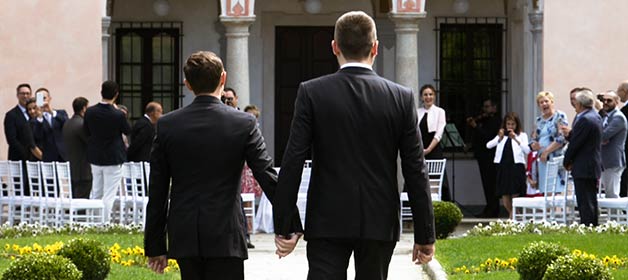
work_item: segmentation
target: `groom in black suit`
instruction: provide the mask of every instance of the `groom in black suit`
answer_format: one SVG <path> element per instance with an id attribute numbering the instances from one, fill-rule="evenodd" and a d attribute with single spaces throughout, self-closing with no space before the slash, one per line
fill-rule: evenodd
<path id="1" fill-rule="evenodd" d="M 346 270 L 352 252 L 355 259 L 356 279 L 386 279 L 393 251 L 400 234 L 400 201 L 397 177 L 397 155 L 401 157 L 403 175 L 406 183 L 414 221 L 414 241 L 413 260 L 416 264 L 430 262 L 434 251 L 434 217 L 420 134 L 417 128 L 417 113 L 411 89 L 396 84 L 378 76 L 371 68 L 378 49 L 374 20 L 363 12 L 348 12 L 336 21 L 334 39 L 331 44 L 341 69 L 336 73 L 301 83 L 298 90 L 290 135 L 282 163 L 279 181 L 273 202 L 274 222 L 278 256 L 285 256 L 293 250 L 300 234 L 291 230 L 292 207 L 296 201 L 304 162 L 311 149 L 313 166 L 307 199 L 306 226 L 307 253 L 309 265 L 308 279 L 346 279 Z"/>
<path id="2" fill-rule="evenodd" d="M 156 272 L 162 273 L 167 264 L 166 258 L 176 259 L 180 267 L 182 279 L 244 279 L 243 260 L 248 257 L 241 208 L 241 192 L 240 179 L 245 160 L 253 172 L 255 178 L 271 201 L 274 196 L 277 177 L 271 157 L 267 153 L 264 140 L 253 115 L 239 111 L 222 103 L 220 99 L 226 79 L 226 73 L 219 57 L 210 52 L 196 52 L 189 57 L 184 68 L 186 86 L 195 93 L 195 99 L 190 105 L 165 115 L 157 123 L 156 134 L 151 155 L 151 166 L 148 207 L 144 243 L 149 266 Z M 293 217 L 289 231 L 301 231 L 297 208 L 294 202 L 291 211 L 298 214 Z"/>

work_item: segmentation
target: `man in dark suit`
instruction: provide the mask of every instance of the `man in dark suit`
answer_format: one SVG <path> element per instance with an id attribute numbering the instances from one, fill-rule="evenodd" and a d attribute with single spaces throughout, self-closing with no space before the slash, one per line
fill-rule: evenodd
<path id="1" fill-rule="evenodd" d="M 145 114 L 136 121 L 132 129 L 130 140 L 131 142 L 127 151 L 128 161 L 137 162 L 149 161 L 153 138 L 154 138 L 155 130 L 154 126 L 159 118 L 162 116 L 163 110 L 161 105 L 157 102 L 150 102 L 146 105 Z"/>
<path id="2" fill-rule="evenodd" d="M 73 100 L 72 106 L 74 113 L 71 119 L 67 120 L 63 128 L 63 135 L 64 141 L 67 146 L 67 158 L 70 163 L 70 169 L 72 185 L 72 197 L 77 198 L 89 198 L 92 187 L 92 178 L 91 167 L 87 158 L 88 137 L 84 127 L 84 117 L 88 104 L 88 100 L 83 97 L 78 97 Z"/>
<path id="3" fill-rule="evenodd" d="M 130 131 L 130 127 L 122 111 L 118 110 L 114 105 L 119 93 L 119 86 L 113 81 L 105 81 L 101 87 L 101 93 L 102 99 L 99 103 L 88 108 L 85 113 L 84 120 L 84 128 L 88 136 L 87 156 L 91 166 L 93 180 L 92 185 L 92 193 L 91 197 L 97 199 L 103 199 L 105 206 L 105 222 L 108 223 L 111 219 L 110 215 L 117 191 L 121 182 L 122 174 L 122 165 L 126 160 L 126 155 L 125 146 L 123 142 L 122 135 L 127 135 Z"/>
<path id="4" fill-rule="evenodd" d="M 266 150 L 264 140 L 253 116 L 222 104 L 220 98 L 226 78 L 221 60 L 212 52 L 196 52 L 189 57 L 184 68 L 186 87 L 195 93 L 196 97 L 190 105 L 165 115 L 158 121 L 151 159 L 150 185 L 144 244 L 149 267 L 160 274 L 167 265 L 167 257 L 176 259 L 181 270 L 181 279 L 244 279 L 243 260 L 248 258 L 241 210 L 240 179 L 245 160 L 268 197 L 272 200 L 277 179 L 272 160 Z M 301 231 L 297 207 L 294 203 L 292 209 L 296 214 L 290 230 Z"/>
<path id="5" fill-rule="evenodd" d="M 472 142 L 474 156 L 478 163 L 486 204 L 485 208 L 479 216 L 489 218 L 498 217 L 499 213 L 499 198 L 496 194 L 496 167 L 494 163 L 495 149 L 487 149 L 485 144 L 496 136 L 501 126 L 501 120 L 497 113 L 497 107 L 495 103 L 492 99 L 488 98 L 482 102 L 482 113 L 475 117 L 471 117 L 467 118 L 467 124 L 472 128 L 473 134 Z"/>
<path id="6" fill-rule="evenodd" d="M 620 98 L 623 105 L 620 110 L 624 115 L 628 117 L 628 80 L 624 81 L 618 86 L 617 93 Z M 624 197 L 628 196 L 628 167 L 622 173 L 621 177 L 620 190 L 620 197 Z M 628 159 L 628 141 L 625 141 L 624 151 L 627 159 Z"/>
<path id="7" fill-rule="evenodd" d="M 32 91 L 30 85 L 26 83 L 17 86 L 16 91 L 16 96 L 18 100 L 18 104 L 12 109 L 5 114 L 4 123 L 4 130 L 6 139 L 9 147 L 8 150 L 8 160 L 17 161 L 22 161 L 23 168 L 23 178 L 27 178 L 26 167 L 26 161 L 32 156 L 29 147 L 32 141 L 32 137 L 27 132 L 27 123 L 30 118 L 27 112 L 26 105 L 27 101 L 32 97 Z M 28 186 L 28 180 L 24 180 L 24 184 L 23 189 L 26 195 L 30 193 Z"/>
<path id="8" fill-rule="evenodd" d="M 601 175 L 601 168 L 602 164 L 601 157 L 602 121 L 601 117 L 592 109 L 596 100 L 594 94 L 589 90 L 580 90 L 575 95 L 575 107 L 577 115 L 571 130 L 566 127 L 561 127 L 563 134 L 567 136 L 569 143 L 567 150 L 565 154 L 563 163 L 566 169 L 571 171 L 572 176 L 574 180 L 576 196 L 580 217 L 581 224 L 598 226 L 597 182 Z"/>
<path id="9" fill-rule="evenodd" d="M 53 109 L 51 105 L 52 98 L 47 88 L 38 88 L 35 94 L 43 94 L 44 99 L 44 103 L 41 109 L 44 115 L 40 118 L 37 118 L 37 124 L 33 126 L 33 134 L 43 140 L 43 148 L 42 146 L 43 156 L 42 161 L 46 162 L 59 161 L 61 162 L 66 161 L 66 153 L 62 130 L 64 125 L 68 118 L 68 113 L 64 110 Z"/>
<path id="10" fill-rule="evenodd" d="M 277 251 L 280 257 L 288 254 L 294 249 L 299 235 L 290 230 L 292 207 L 296 201 L 304 162 L 310 148 L 312 156 L 312 174 L 307 198 L 306 227 L 307 253 L 309 265 L 308 279 L 345 279 L 350 255 L 354 254 L 356 269 L 356 279 L 386 279 L 393 251 L 400 234 L 400 203 L 397 176 L 397 156 L 400 155 L 402 170 L 413 214 L 415 242 L 412 259 L 417 263 L 425 263 L 431 260 L 434 250 L 434 220 L 430 193 L 420 134 L 417 128 L 417 113 L 411 89 L 396 84 L 378 76 L 371 68 L 378 49 L 374 21 L 365 12 L 350 12 L 341 16 L 336 23 L 332 48 L 342 68 L 336 73 L 301 83 L 298 90 L 291 130 L 281 167 L 280 177 L 273 204 Z"/>
<path id="11" fill-rule="evenodd" d="M 24 138 L 27 136 L 23 132 L 26 122 L 30 119 L 26 109 L 26 103 L 32 96 L 31 88 L 29 84 L 19 84 L 16 90 L 17 92 L 16 96 L 19 104 L 5 114 L 4 123 L 4 130 L 6 139 L 9 146 L 8 153 L 8 160 L 12 160 L 14 161 L 21 160 L 25 161 L 29 158 L 31 153 L 27 147 L 29 140 Z"/>

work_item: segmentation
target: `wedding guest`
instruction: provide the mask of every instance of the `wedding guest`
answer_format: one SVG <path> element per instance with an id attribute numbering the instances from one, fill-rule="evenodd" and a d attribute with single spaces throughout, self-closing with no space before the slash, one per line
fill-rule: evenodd
<path id="1" fill-rule="evenodd" d="M 424 155 L 425 159 L 443 159 L 444 157 L 442 148 L 440 144 L 445 129 L 446 121 L 445 111 L 441 108 L 435 105 L 436 97 L 436 90 L 432 85 L 428 84 L 420 88 L 420 96 L 422 103 L 417 112 L 418 116 L 418 126 L 421 133 L 423 148 L 424 146 Z M 446 201 L 451 201 L 451 196 L 449 188 L 447 173 L 445 173 L 442 185 L 441 200 Z"/>
<path id="2" fill-rule="evenodd" d="M 621 175 L 626 166 L 625 150 L 624 150 L 628 125 L 626 118 L 622 112 L 616 107 L 619 103 L 619 96 L 613 91 L 607 91 L 602 95 L 603 105 L 603 109 L 606 113 L 603 119 L 602 150 L 601 156 L 603 169 L 600 180 L 602 185 L 604 186 L 606 198 L 618 198 L 620 194 L 620 185 Z"/>
<path id="3" fill-rule="evenodd" d="M 502 201 L 509 214 L 509 218 L 513 219 L 512 206 L 512 197 L 525 196 L 526 190 L 526 173 L 525 166 L 527 155 L 530 151 L 528 144 L 528 137 L 526 133 L 521 131 L 521 123 L 516 113 L 510 111 L 504 118 L 501 129 L 499 129 L 497 136 L 485 145 L 489 150 L 496 147 L 494 162 L 497 166 L 497 174 L 496 181 L 497 183 L 496 194 L 502 197 Z"/>

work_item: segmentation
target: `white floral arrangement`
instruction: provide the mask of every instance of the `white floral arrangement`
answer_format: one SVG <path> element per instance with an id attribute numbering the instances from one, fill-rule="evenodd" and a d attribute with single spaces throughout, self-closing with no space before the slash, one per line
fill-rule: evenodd
<path id="1" fill-rule="evenodd" d="M 30 223 L 22 223 L 12 226 L 5 222 L 0 228 L 0 239 L 47 235 L 58 234 L 95 234 L 104 233 L 127 234 L 136 234 L 143 233 L 143 225 L 130 225 L 108 224 L 88 226 L 80 224 L 67 224 L 61 227 L 57 227 L 45 225 L 42 225 L 38 223 L 28 224 Z"/>
<path id="2" fill-rule="evenodd" d="M 570 225 L 544 221 L 540 222 L 535 222 L 531 220 L 528 222 L 518 222 L 511 220 L 498 220 L 487 225 L 480 223 L 473 228 L 466 232 L 463 236 L 499 236 L 525 234 L 536 234 L 540 235 L 544 234 L 557 233 L 563 234 L 570 233 L 580 234 L 599 233 L 608 233 L 624 235 L 628 233 L 628 226 L 619 224 L 614 221 L 610 221 L 604 224 L 597 226 L 587 226 L 582 224 L 574 223 Z"/>

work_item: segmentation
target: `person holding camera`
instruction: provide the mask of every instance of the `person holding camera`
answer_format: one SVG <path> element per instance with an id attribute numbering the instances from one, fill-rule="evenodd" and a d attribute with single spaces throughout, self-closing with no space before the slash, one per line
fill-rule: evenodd
<path id="1" fill-rule="evenodd" d="M 506 114 L 503 120 L 502 127 L 498 132 L 497 136 L 486 144 L 487 149 L 492 149 L 496 147 L 494 162 L 497 166 L 496 182 L 497 182 L 496 194 L 502 197 L 502 201 L 509 214 L 509 218 L 512 219 L 512 198 L 526 194 L 526 175 L 525 164 L 527 155 L 530 151 L 528 144 L 528 137 L 526 133 L 521 131 L 520 121 L 516 113 L 511 112 Z"/>
<path id="2" fill-rule="evenodd" d="M 32 126 L 34 137 L 43 139 L 42 146 L 43 156 L 42 161 L 47 162 L 51 162 L 55 161 L 62 162 L 66 161 L 66 152 L 62 130 L 65 123 L 68 119 L 68 115 L 66 111 L 62 109 L 53 109 L 51 105 L 52 98 L 48 89 L 44 88 L 40 88 L 36 90 L 36 105 L 41 108 L 42 116 L 34 119 L 39 125 Z"/>

